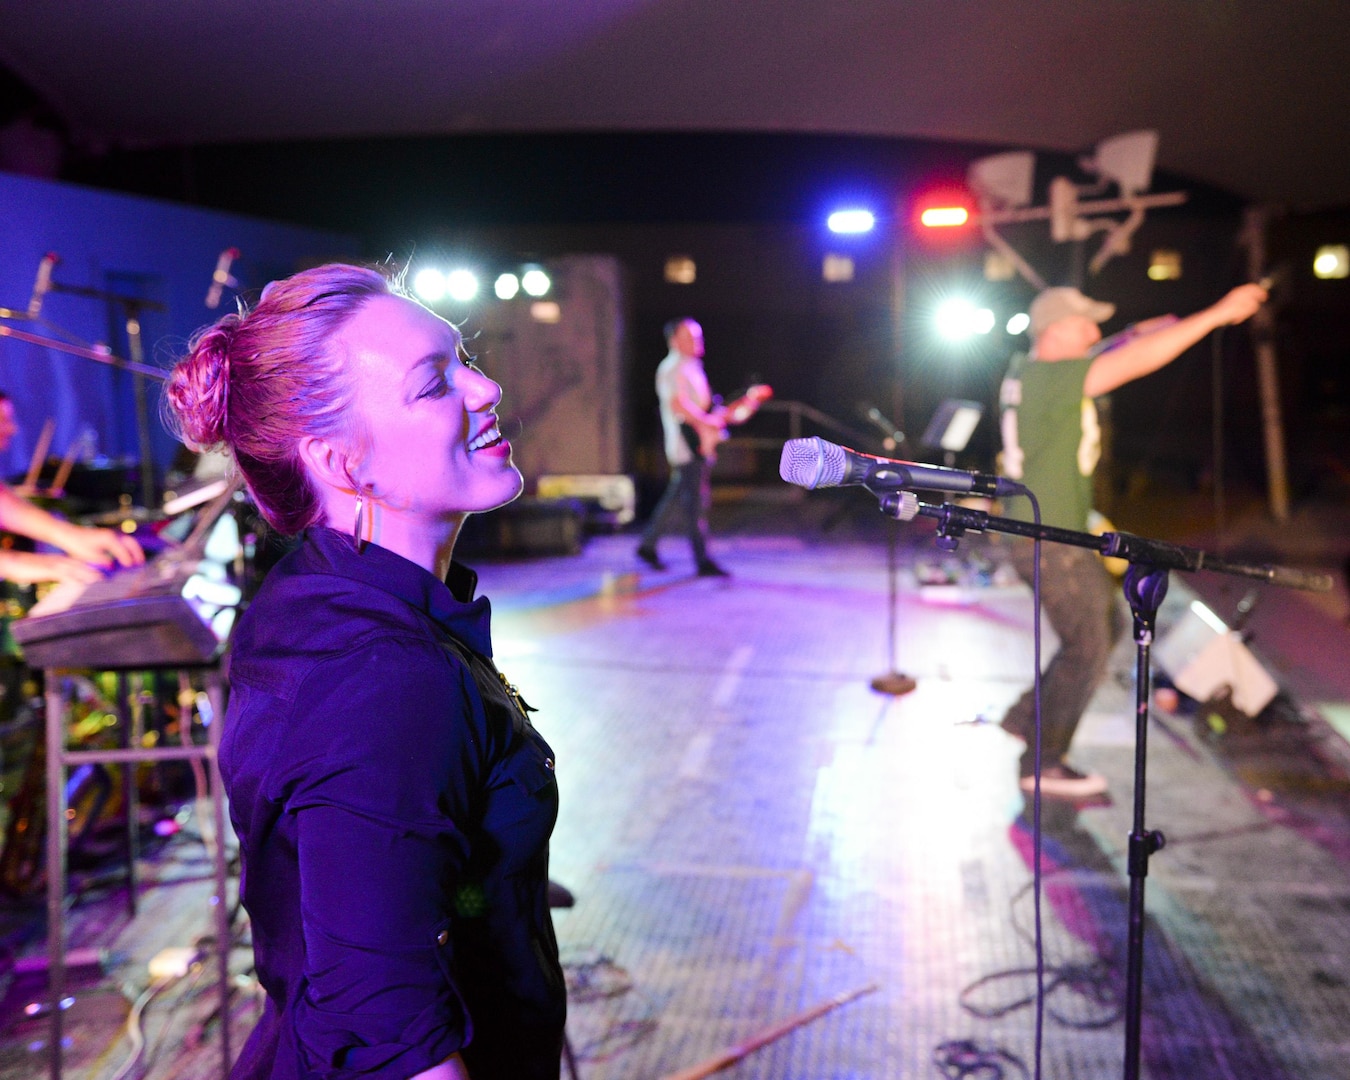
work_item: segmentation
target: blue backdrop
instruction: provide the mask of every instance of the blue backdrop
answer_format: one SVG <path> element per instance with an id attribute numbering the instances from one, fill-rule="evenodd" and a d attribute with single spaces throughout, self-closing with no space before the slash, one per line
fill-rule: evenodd
<path id="1" fill-rule="evenodd" d="M 358 255 L 358 244 L 350 237 L 168 203 L 0 173 L 0 308 L 26 311 L 40 262 L 48 251 L 61 257 L 52 279 L 59 285 L 82 287 L 152 301 L 164 310 L 142 312 L 141 323 L 146 363 L 167 369 L 178 358 L 192 332 L 232 308 L 235 294 L 228 289 L 217 312 L 204 304 L 220 251 L 235 246 L 242 254 L 232 267 L 241 289 L 257 291 L 267 282 L 318 262 Z M 0 385 L 14 400 L 21 430 L 7 451 L 0 453 L 0 476 L 22 475 L 47 417 L 56 420 L 51 454 L 59 456 L 84 432 L 91 431 L 100 456 L 139 461 L 132 378 L 124 371 L 51 348 L 0 336 Z M 124 305 L 53 291 L 46 296 L 40 316 L 47 325 L 4 319 L 4 325 L 49 337 L 65 333 L 84 341 L 106 343 L 119 358 L 129 356 Z M 147 379 L 153 458 L 160 474 L 178 447 L 159 419 L 160 383 Z"/>

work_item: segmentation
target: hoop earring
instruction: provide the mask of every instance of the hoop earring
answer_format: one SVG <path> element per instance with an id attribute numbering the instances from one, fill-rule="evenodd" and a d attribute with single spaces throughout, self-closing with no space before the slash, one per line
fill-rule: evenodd
<path id="1" fill-rule="evenodd" d="M 363 493 L 358 490 L 356 494 L 356 501 L 355 516 L 352 534 L 354 544 L 358 552 L 362 549 L 364 541 L 362 534 L 364 502 Z"/>

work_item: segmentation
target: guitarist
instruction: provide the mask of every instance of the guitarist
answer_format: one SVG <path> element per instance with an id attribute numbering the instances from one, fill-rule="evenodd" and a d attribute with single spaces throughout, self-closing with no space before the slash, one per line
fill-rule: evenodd
<path id="1" fill-rule="evenodd" d="M 703 365 L 704 343 L 701 325 L 691 318 L 681 318 L 666 324 L 664 331 L 670 351 L 658 367 L 655 380 L 662 422 L 665 452 L 671 469 L 671 479 L 644 532 L 635 554 L 654 569 L 666 569 L 657 552 L 657 542 L 673 513 L 683 517 L 699 576 L 726 577 L 729 573 L 709 557 L 707 549 L 707 515 L 710 502 L 710 473 L 717 443 L 724 439 L 728 422 L 746 419 L 749 414 L 732 416 L 714 401 Z"/>

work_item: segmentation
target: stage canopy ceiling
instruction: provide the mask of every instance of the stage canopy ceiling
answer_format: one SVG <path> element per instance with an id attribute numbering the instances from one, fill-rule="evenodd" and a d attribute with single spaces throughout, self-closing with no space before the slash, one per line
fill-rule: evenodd
<path id="1" fill-rule="evenodd" d="M 347 137 L 519 132 L 644 131 L 766 131 L 930 138 L 1036 149 L 1085 150 L 1104 136 L 1145 127 L 1161 132 L 1159 166 L 1254 199 L 1307 208 L 1350 205 L 1350 16 L 1341 0 L 786 0 L 0 0 L 0 61 L 43 97 L 86 145 L 140 146 Z"/>

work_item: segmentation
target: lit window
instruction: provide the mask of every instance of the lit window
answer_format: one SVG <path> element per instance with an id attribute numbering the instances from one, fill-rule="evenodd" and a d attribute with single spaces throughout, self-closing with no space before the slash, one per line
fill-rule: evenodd
<path id="1" fill-rule="evenodd" d="M 1180 252 L 1169 249 L 1157 249 L 1152 253 L 1148 270 L 1148 277 L 1155 281 L 1164 281 L 1177 280 L 1182 277 L 1182 256 Z"/>
<path id="2" fill-rule="evenodd" d="M 985 279 L 989 281 L 1006 281 L 1011 280 L 1015 277 L 1016 269 L 1012 261 L 1002 252 L 990 251 L 985 254 L 983 269 Z"/>
<path id="3" fill-rule="evenodd" d="M 855 268 L 853 259 L 849 256 L 837 254 L 825 254 L 822 265 L 822 277 L 825 282 L 838 283 L 848 282 L 854 279 Z"/>
<path id="4" fill-rule="evenodd" d="M 696 265 L 694 260 L 687 256 L 670 256 L 666 261 L 664 271 L 665 280 L 670 283 L 687 285 L 696 282 Z"/>

